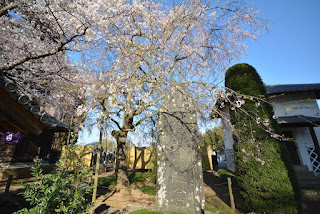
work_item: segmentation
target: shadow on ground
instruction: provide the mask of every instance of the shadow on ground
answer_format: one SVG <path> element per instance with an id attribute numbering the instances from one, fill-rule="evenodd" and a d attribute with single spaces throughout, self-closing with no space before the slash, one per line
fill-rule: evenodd
<path id="1" fill-rule="evenodd" d="M 8 193 L 1 193 L 0 196 L 0 200 L 1 214 L 11 214 L 24 208 L 31 208 L 31 207 L 27 201 L 23 198 L 24 197 L 18 194 L 24 191 L 22 190 L 24 189 L 18 189 L 20 190 L 11 191 Z"/>
<path id="2" fill-rule="evenodd" d="M 208 171 L 203 174 L 204 183 L 208 186 L 215 192 L 215 196 L 212 195 L 206 196 L 206 203 L 209 204 L 219 207 L 225 205 L 231 206 L 229 193 L 228 188 L 227 179 L 225 178 L 220 177 L 218 173 L 216 172 L 212 172 Z M 239 188 L 237 186 L 235 182 L 233 182 L 232 185 L 232 189 L 234 197 L 236 209 L 238 210 L 242 213 L 247 213 L 247 210 L 245 209 L 243 200 L 240 194 Z"/>

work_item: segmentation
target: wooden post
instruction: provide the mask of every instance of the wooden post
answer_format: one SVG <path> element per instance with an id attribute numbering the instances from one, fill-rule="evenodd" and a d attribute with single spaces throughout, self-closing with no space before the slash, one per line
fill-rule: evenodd
<path id="1" fill-rule="evenodd" d="M 6 186 L 5 193 L 9 193 L 10 186 L 13 178 L 13 175 L 9 175 L 9 176 Z"/>
<path id="2" fill-rule="evenodd" d="M 232 189 L 232 185 L 231 178 L 229 177 L 227 178 L 228 182 L 228 187 L 230 199 L 231 207 L 234 211 L 235 210 L 234 195 L 233 197 Z"/>
<path id="3" fill-rule="evenodd" d="M 210 170 L 213 171 L 214 171 L 213 163 L 212 158 L 211 150 L 212 150 L 210 145 L 208 146 L 207 147 L 207 155 L 209 162 Z"/>
<path id="4" fill-rule="evenodd" d="M 92 198 L 92 203 L 95 203 L 96 199 L 97 192 L 98 180 L 98 175 L 100 163 L 100 156 L 102 144 L 103 131 L 104 127 L 105 116 L 104 99 L 102 103 L 101 104 L 101 105 L 103 109 L 101 117 L 100 126 L 99 140 L 98 144 L 97 153 L 96 165 L 94 177 L 94 188 Z M 94 211 L 93 212 L 94 214 Z"/>

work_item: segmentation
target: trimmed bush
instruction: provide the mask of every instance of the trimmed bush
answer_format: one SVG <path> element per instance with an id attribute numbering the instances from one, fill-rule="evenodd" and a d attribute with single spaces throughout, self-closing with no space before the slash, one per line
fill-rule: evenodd
<path id="1" fill-rule="evenodd" d="M 266 90 L 262 81 L 259 75 L 253 67 L 247 64 L 238 64 L 228 69 L 225 81 L 226 87 L 229 88 L 242 95 L 237 95 L 232 98 L 234 102 L 241 100 L 245 100 L 241 107 L 231 104 L 231 122 L 236 130 L 235 145 L 234 144 L 235 153 L 236 175 L 237 181 L 241 189 L 241 193 L 249 210 L 258 213 L 297 213 L 299 208 L 299 192 L 293 168 L 289 160 L 286 147 L 284 143 L 271 136 L 279 134 L 279 128 L 277 123 L 273 118 L 273 110 L 271 105 L 261 100 L 267 98 Z"/>

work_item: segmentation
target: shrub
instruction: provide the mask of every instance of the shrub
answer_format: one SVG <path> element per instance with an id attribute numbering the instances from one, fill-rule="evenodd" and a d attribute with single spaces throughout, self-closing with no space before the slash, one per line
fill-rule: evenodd
<path id="1" fill-rule="evenodd" d="M 241 193 L 249 210 L 259 213 L 298 213 L 297 200 L 299 195 L 293 167 L 289 161 L 285 144 L 270 136 L 271 132 L 279 134 L 279 128 L 276 122 L 273 118 L 273 113 L 272 106 L 266 102 L 261 102 L 255 101 L 254 97 L 261 99 L 267 98 L 266 90 L 259 75 L 253 67 L 247 64 L 238 64 L 228 69 L 226 76 L 225 86 L 244 95 L 241 98 L 247 98 L 244 105 L 240 108 L 231 108 L 231 121 L 238 133 L 235 139 L 235 158 L 237 181 L 241 189 Z M 238 95 L 235 99 L 240 97 Z"/>
<path id="2" fill-rule="evenodd" d="M 218 208 L 214 206 L 209 204 L 205 204 L 205 210 L 210 212 L 213 213 L 214 213 L 218 211 Z"/>
<path id="3" fill-rule="evenodd" d="M 140 189 L 143 193 L 153 196 L 157 195 L 156 194 L 156 186 L 143 185 Z"/>
<path id="4" fill-rule="evenodd" d="M 107 187 L 111 189 L 115 188 L 117 183 L 117 179 L 115 175 L 111 175 L 111 176 L 104 177 L 102 178 L 98 178 L 98 186 L 102 186 Z"/>
<path id="5" fill-rule="evenodd" d="M 56 164 L 57 166 L 56 174 L 43 174 L 40 166 L 42 161 L 39 159 L 34 159 L 35 165 L 31 168 L 32 174 L 34 177 L 34 183 L 25 185 L 25 190 L 22 194 L 34 207 L 30 209 L 25 208 L 17 212 L 18 213 L 63 213 L 68 214 L 85 213 L 90 207 L 84 195 L 92 192 L 93 186 L 81 185 L 87 180 L 90 175 L 89 169 L 84 168 L 79 164 L 74 169 L 73 173 L 70 173 L 64 166 L 64 162 L 60 161 Z"/>
<path id="6" fill-rule="evenodd" d="M 130 183 L 132 184 L 141 183 L 145 182 L 147 177 L 148 177 L 150 173 L 146 172 L 144 173 L 133 173 L 128 176 L 129 180 Z"/>
<path id="7" fill-rule="evenodd" d="M 157 182 L 157 151 L 155 151 L 155 154 L 152 160 L 153 165 L 150 176 L 149 177 L 149 181 L 152 183 L 156 184 Z"/>

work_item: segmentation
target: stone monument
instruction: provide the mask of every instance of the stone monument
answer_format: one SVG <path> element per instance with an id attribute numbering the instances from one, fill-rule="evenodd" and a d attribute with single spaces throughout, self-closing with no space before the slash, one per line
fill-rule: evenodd
<path id="1" fill-rule="evenodd" d="M 204 213 L 203 173 L 201 164 L 200 143 L 195 106 L 191 96 L 181 89 L 176 89 L 169 92 L 160 109 L 157 130 L 157 147 L 158 157 L 157 162 L 158 166 L 157 195 L 157 210 L 165 212 L 177 212 L 200 213 Z"/>

